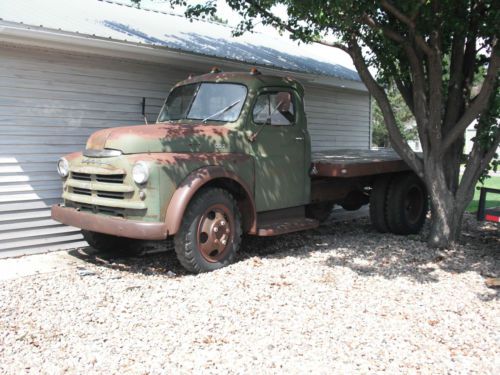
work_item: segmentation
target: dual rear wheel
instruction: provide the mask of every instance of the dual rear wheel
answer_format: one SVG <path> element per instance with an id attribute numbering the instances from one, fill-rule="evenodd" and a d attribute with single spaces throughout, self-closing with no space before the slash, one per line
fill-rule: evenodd
<path id="1" fill-rule="evenodd" d="M 414 173 L 403 173 L 393 176 L 390 175 L 378 177 L 373 186 L 370 198 L 370 217 L 372 223 L 377 230 L 382 233 L 389 232 L 402 235 L 415 234 L 420 231 L 425 221 L 428 210 L 428 195 L 423 181 Z"/>

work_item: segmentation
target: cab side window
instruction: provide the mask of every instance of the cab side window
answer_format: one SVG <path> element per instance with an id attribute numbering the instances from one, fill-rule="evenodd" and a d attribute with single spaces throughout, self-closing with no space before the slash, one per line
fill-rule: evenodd
<path id="1" fill-rule="evenodd" d="M 295 120 L 295 110 L 292 95 L 290 92 L 278 92 L 262 94 L 257 98 L 253 111 L 253 122 L 259 125 L 267 124 L 272 125 L 292 125 Z"/>

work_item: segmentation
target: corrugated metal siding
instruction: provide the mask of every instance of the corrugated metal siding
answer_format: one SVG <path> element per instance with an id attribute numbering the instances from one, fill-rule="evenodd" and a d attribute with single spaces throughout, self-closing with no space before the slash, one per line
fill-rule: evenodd
<path id="1" fill-rule="evenodd" d="M 50 206 L 60 201 L 61 183 L 55 169 L 55 163 L 61 155 L 83 148 L 87 138 L 91 133 L 101 128 L 142 123 L 141 106 L 142 97 L 147 97 L 147 112 L 151 122 L 155 119 L 165 95 L 173 84 L 187 76 L 187 72 L 177 71 L 166 66 L 135 63 L 91 57 L 73 56 L 39 50 L 31 50 L 0 46 L 0 252 L 1 256 L 68 248 L 84 245 L 79 230 L 61 225 L 50 219 Z"/>
<path id="2" fill-rule="evenodd" d="M 324 88 L 305 85 L 305 104 L 308 122 L 308 127 L 312 141 L 312 150 L 317 151 L 331 149 L 368 149 L 370 140 L 370 131 L 369 126 L 370 116 L 369 97 L 368 93 L 340 89 Z"/>
<path id="3" fill-rule="evenodd" d="M 96 130 L 108 127 L 142 123 L 141 106 L 142 97 L 147 97 L 147 110 L 149 119 L 154 120 L 165 96 L 172 85 L 187 76 L 188 72 L 161 65 L 128 62 L 87 56 L 70 55 L 36 49 L 31 50 L 4 46 L 0 46 L 0 255 L 4 256 L 69 248 L 85 245 L 78 229 L 64 226 L 50 219 L 50 206 L 60 201 L 61 183 L 55 169 L 55 164 L 60 155 L 83 149 L 87 137 Z M 368 94 L 306 86 L 307 97 L 306 101 L 314 151 L 329 148 L 368 148 Z"/>

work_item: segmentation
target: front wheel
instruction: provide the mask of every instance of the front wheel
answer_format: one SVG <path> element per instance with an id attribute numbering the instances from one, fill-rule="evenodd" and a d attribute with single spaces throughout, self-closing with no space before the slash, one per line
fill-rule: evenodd
<path id="1" fill-rule="evenodd" d="M 241 218 L 236 201 L 227 191 L 219 188 L 206 188 L 197 193 L 190 203 L 184 215 L 181 226 L 174 238 L 175 251 L 182 266 L 191 272 L 198 273 L 212 271 L 223 267 L 231 263 L 240 246 L 242 233 L 241 224 Z"/>

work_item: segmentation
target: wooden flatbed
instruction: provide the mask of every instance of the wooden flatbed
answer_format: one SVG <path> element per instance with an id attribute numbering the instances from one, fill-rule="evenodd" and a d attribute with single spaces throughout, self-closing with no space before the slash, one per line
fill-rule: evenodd
<path id="1" fill-rule="evenodd" d="M 311 175 L 315 177 L 342 177 L 342 178 L 366 176 L 405 171 L 410 170 L 409 166 L 401 159 L 397 153 L 391 150 L 359 150 L 345 149 L 343 150 L 329 150 L 312 153 Z"/>

